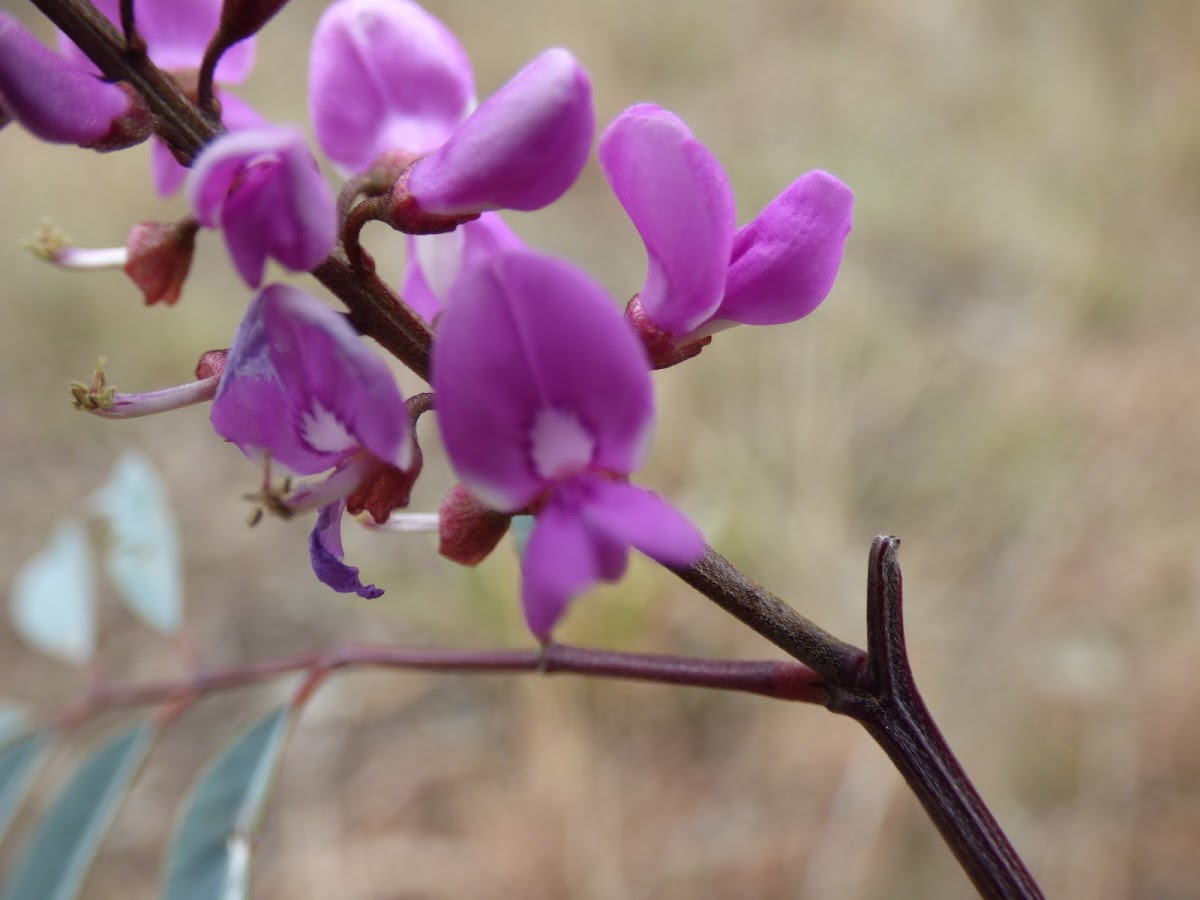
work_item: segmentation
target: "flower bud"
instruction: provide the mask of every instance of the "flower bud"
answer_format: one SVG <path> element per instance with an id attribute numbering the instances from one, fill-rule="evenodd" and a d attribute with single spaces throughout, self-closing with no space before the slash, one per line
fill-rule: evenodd
<path id="1" fill-rule="evenodd" d="M 445 497 L 439 509 L 439 553 L 446 558 L 463 565 L 473 566 L 485 559 L 496 546 L 507 531 L 512 517 L 508 514 L 499 512 L 484 505 L 462 484 L 455 486 Z"/>
<path id="2" fill-rule="evenodd" d="M 198 224 L 194 219 L 188 217 L 177 223 L 143 222 L 134 226 L 127 241 L 128 258 L 123 270 L 143 292 L 146 306 L 161 302 L 172 305 L 177 301 L 190 269 Z"/>

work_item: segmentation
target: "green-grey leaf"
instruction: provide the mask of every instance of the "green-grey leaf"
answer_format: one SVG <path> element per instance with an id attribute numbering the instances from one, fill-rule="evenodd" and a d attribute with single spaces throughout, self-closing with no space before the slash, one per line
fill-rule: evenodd
<path id="1" fill-rule="evenodd" d="M 40 821 L 4 886 L 2 900 L 69 900 L 77 895 L 106 830 L 138 771 L 156 734 L 154 726 L 143 724 L 122 732 L 91 753 L 80 765 Z"/>
<path id="2" fill-rule="evenodd" d="M 27 729 L 27 716 L 26 711 L 23 707 L 4 701 L 0 701 L 0 745 L 5 744 L 11 739 L 24 733 Z"/>
<path id="3" fill-rule="evenodd" d="M 95 634 L 91 561 L 83 525 L 74 519 L 58 523 L 46 548 L 23 565 L 14 579 L 10 600 L 10 617 L 14 628 L 27 643 L 41 651 L 79 665 L 90 659 L 94 648 Z"/>
<path id="4" fill-rule="evenodd" d="M 0 747 L 0 842 L 2 842 L 6 832 L 33 782 L 42 759 L 42 752 L 50 741 L 48 734 L 30 733 L 9 740 Z"/>
<path id="5" fill-rule="evenodd" d="M 130 451 L 119 458 L 107 483 L 90 497 L 91 506 L 108 521 L 112 540 L 105 557 L 105 569 L 128 607 L 151 627 L 170 636 L 179 630 L 182 617 L 182 580 L 179 543 L 175 524 L 161 480 L 152 464 L 142 455 Z"/>
<path id="6" fill-rule="evenodd" d="M 278 765 L 292 711 L 290 707 L 280 707 L 225 748 L 201 777 L 188 801 L 176 829 L 169 852 L 164 900 L 242 900 L 247 897 L 252 839 L 261 818 L 264 803 Z"/>

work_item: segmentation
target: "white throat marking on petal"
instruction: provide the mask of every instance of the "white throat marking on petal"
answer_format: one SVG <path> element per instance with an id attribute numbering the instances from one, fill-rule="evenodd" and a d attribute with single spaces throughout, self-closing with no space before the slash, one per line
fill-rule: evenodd
<path id="1" fill-rule="evenodd" d="M 568 477 L 588 467 L 592 460 L 595 447 L 594 439 L 573 412 L 552 407 L 545 407 L 539 411 L 529 430 L 531 456 L 535 470 L 540 477 L 549 480 L 556 480 Z"/>
<path id="2" fill-rule="evenodd" d="M 358 442 L 349 432 L 336 414 L 314 400 L 312 406 L 301 416 L 300 427 L 302 439 L 317 453 L 338 453 L 358 446 Z"/>

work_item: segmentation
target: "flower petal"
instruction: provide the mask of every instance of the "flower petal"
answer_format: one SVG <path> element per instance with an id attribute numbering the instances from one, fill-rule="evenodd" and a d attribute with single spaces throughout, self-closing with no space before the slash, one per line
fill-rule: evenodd
<path id="1" fill-rule="evenodd" d="M 386 364 L 366 345 L 344 318 L 302 291 L 282 285 L 270 285 L 252 299 L 228 355 L 212 411 L 213 427 L 221 436 L 237 444 L 249 458 L 258 459 L 265 453 L 299 475 L 315 474 L 336 466 L 362 447 L 382 461 L 405 469 L 411 461 L 413 444 L 410 421 L 402 397 Z"/>
<path id="2" fill-rule="evenodd" d="M 645 353 L 602 287 L 583 272 L 561 260 L 526 252 L 500 253 L 465 271 L 451 290 L 433 348 L 433 384 L 438 397 L 438 419 L 448 455 L 461 479 L 479 498 L 500 511 L 513 512 L 527 505 L 547 483 L 535 468 L 530 445 L 533 424 L 548 410 L 573 416 L 593 439 L 592 467 L 624 474 L 643 462 L 653 428 L 653 394 Z"/>
<path id="3" fill-rule="evenodd" d="M 639 298 L 644 311 L 657 325 L 681 337 L 692 331 L 715 311 L 723 293 L 736 222 L 734 195 L 725 173 L 715 156 L 691 134 L 685 123 L 674 114 L 648 103 L 628 108 L 612 122 L 601 137 L 598 150 L 600 164 L 614 192 L 645 242 L 650 268 Z"/>
<path id="4" fill-rule="evenodd" d="M 559 198 L 575 180 L 587 159 L 594 131 L 594 116 L 590 80 L 573 55 L 563 48 L 551 48 L 534 59 L 485 102 L 436 150 L 416 163 L 410 173 L 407 187 L 423 212 L 436 215 L 465 215 L 490 209 L 536 210 Z"/>
<path id="5" fill-rule="evenodd" d="M 265 290 L 264 324 L 272 346 L 271 357 L 292 407 L 302 412 L 306 441 L 316 450 L 325 445 L 330 453 L 340 453 L 340 429 L 382 461 L 406 470 L 412 459 L 413 445 L 411 423 L 404 400 L 386 363 L 370 348 L 345 318 L 302 290 L 274 284 Z"/>
<path id="6" fill-rule="evenodd" d="M 411 0 L 344 0 L 329 7 L 317 25 L 310 56 L 309 109 L 320 146 L 333 161 L 352 172 L 364 171 L 384 151 L 400 149 L 420 156 L 441 145 L 474 107 L 474 82 L 469 58 L 459 41 L 443 23 Z"/>
<path id="7" fill-rule="evenodd" d="M 853 193 L 844 183 L 826 172 L 815 170 L 801 177 L 775 199 L 753 220 L 739 231 L 735 239 L 724 298 L 712 318 L 754 325 L 768 325 L 796 321 L 813 311 L 828 296 L 838 272 L 852 223 Z"/>
<path id="8" fill-rule="evenodd" d="M 341 538 L 341 522 L 345 504 L 345 500 L 326 505 L 320 509 L 316 523 L 309 537 L 309 548 L 311 563 L 318 580 L 340 593 L 354 593 L 365 599 L 375 599 L 385 592 L 373 584 L 364 586 L 359 578 L 359 569 L 343 563 L 344 553 Z"/>
<path id="9" fill-rule="evenodd" d="M 199 69 L 208 43 L 216 31 L 222 9 L 222 0 L 138 0 L 136 7 L 136 23 L 138 31 L 146 41 L 148 55 L 158 67 L 175 72 Z M 255 43 L 253 38 L 235 44 L 220 58 L 214 80 L 224 83 L 240 83 L 248 76 L 254 64 Z M 95 72 L 95 65 L 66 36 L 59 33 L 60 52 L 78 67 Z M 119 28 L 119 0 L 94 0 L 95 7 Z"/>
<path id="10" fill-rule="evenodd" d="M 114 122 L 132 108 L 130 97 L 117 85 L 103 82 L 90 73 L 79 70 L 39 42 L 36 37 L 12 16 L 0 12 L 0 101 L 9 116 L 21 122 L 28 131 L 44 141 L 88 146 L 104 139 L 113 129 Z"/>
<path id="11" fill-rule="evenodd" d="M 592 529 L 607 535 L 613 540 L 634 547 L 646 555 L 667 566 L 685 566 L 696 562 L 705 554 L 707 545 L 704 536 L 686 517 L 654 493 L 624 482 L 595 479 L 582 509 L 582 516 Z"/>
<path id="12" fill-rule="evenodd" d="M 335 200 L 296 128 L 269 126 L 222 134 L 199 154 L 187 181 L 188 201 L 198 221 L 209 227 L 222 226 L 227 246 L 241 276 L 254 287 L 261 283 L 266 258 L 273 257 L 292 270 L 307 270 L 321 261 L 332 248 L 336 235 Z"/>
<path id="13" fill-rule="evenodd" d="M 574 596 L 602 579 L 602 561 L 610 574 L 614 569 L 611 547 L 601 548 L 602 538 L 599 542 L 572 505 L 550 502 L 538 515 L 522 559 L 522 601 L 527 623 L 533 634 L 543 641 L 547 639 Z"/>
<path id="14" fill-rule="evenodd" d="M 189 169 L 179 163 L 167 145 L 157 136 L 150 141 L 152 182 L 160 196 L 169 196 L 175 193 L 186 179 Z M 268 125 L 267 121 L 249 104 L 232 94 L 222 91 L 216 91 L 222 107 L 222 121 L 228 130 L 236 131 Z"/>
<path id="15" fill-rule="evenodd" d="M 445 234 L 410 236 L 408 240 L 408 255 L 402 292 L 405 302 L 427 321 L 432 322 L 435 315 L 441 310 L 450 289 L 463 270 L 500 251 L 524 249 L 524 244 L 497 213 L 487 212 Z"/>

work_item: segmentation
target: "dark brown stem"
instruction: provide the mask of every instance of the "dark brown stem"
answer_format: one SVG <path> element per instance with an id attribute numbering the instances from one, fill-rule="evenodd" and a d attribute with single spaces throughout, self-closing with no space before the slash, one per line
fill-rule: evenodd
<path id="1" fill-rule="evenodd" d="M 150 61 L 144 52 L 130 52 L 114 26 L 86 0 L 32 0 L 33 4 L 77 45 L 110 80 L 127 82 L 141 97 L 153 115 L 155 132 L 172 148 L 178 159 L 190 161 L 202 147 L 222 130 L 220 126 L 206 120 L 173 80 Z"/>
<path id="2" fill-rule="evenodd" d="M 560 673 L 754 693 L 776 699 L 825 705 L 828 699 L 816 674 L 810 668 L 789 660 L 744 661 L 707 659 L 654 654 L 633 654 L 552 643 L 543 648 L 482 650 L 397 647 L 366 644 L 355 644 L 199 673 L 178 679 L 131 684 L 97 684 L 88 696 L 56 717 L 56 726 L 75 727 L 101 714 L 124 709 L 191 702 L 206 695 L 255 684 L 286 675 L 304 672 L 308 687 L 300 690 L 300 701 L 333 670 L 348 668 L 385 668 L 483 674 L 524 673 Z"/>
<path id="3" fill-rule="evenodd" d="M 673 570 L 680 578 L 739 620 L 798 660 L 804 662 L 832 684 L 843 684 L 854 680 L 867 661 L 864 651 L 838 639 L 810 621 L 782 600 L 748 577 L 717 551 L 709 547 L 705 556 L 691 567 Z"/>
<path id="4" fill-rule="evenodd" d="M 876 537 L 869 556 L 868 585 L 868 663 L 856 685 L 830 685 L 830 710 L 850 716 L 862 724 L 897 766 L 981 895 L 990 898 L 1039 898 L 1043 896 L 1032 876 L 954 756 L 917 690 L 907 652 L 902 617 L 902 577 L 896 556 L 899 540 L 893 536 Z"/>

